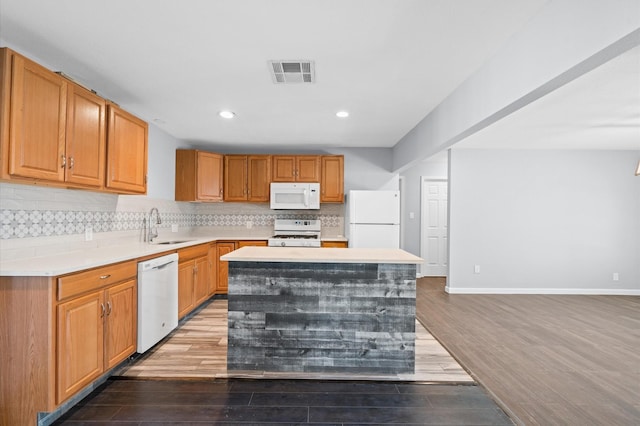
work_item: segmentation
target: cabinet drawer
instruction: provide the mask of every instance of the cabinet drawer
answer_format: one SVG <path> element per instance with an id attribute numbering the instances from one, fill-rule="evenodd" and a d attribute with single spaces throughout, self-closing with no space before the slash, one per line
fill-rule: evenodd
<path id="1" fill-rule="evenodd" d="M 61 277 L 57 279 L 58 288 L 57 296 L 59 301 L 69 297 L 77 295 L 131 278 L 137 275 L 137 262 L 124 262 L 83 272 Z"/>
<path id="2" fill-rule="evenodd" d="M 208 254 L 209 244 L 202 244 L 196 246 L 185 248 L 178 251 L 179 257 L 180 262 L 187 260 L 205 256 L 205 258 Z"/>

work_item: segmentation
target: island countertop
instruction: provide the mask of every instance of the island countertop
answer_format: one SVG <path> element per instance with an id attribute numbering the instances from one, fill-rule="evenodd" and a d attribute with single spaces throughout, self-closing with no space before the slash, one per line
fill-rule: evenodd
<path id="1" fill-rule="evenodd" d="M 224 261 L 263 262 L 291 262 L 298 263 L 302 262 L 321 263 L 366 263 L 415 264 L 421 264 L 424 259 L 400 249 L 354 248 L 322 248 L 300 247 L 254 247 L 250 246 L 241 248 L 219 258 Z"/>

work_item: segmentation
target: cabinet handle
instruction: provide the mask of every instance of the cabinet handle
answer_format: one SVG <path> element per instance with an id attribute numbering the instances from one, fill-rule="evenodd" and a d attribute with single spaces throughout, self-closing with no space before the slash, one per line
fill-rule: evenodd
<path id="1" fill-rule="evenodd" d="M 107 274 L 105 275 L 101 275 L 100 278 L 102 280 L 109 278 L 111 275 L 112 274 Z"/>
<path id="2" fill-rule="evenodd" d="M 103 303 L 100 304 L 101 309 L 101 313 L 100 318 L 103 318 L 105 315 L 105 307 Z"/>
<path id="3" fill-rule="evenodd" d="M 107 304 L 107 313 L 105 314 L 110 315 L 112 311 L 112 306 L 110 301 L 108 301 Z"/>
<path id="4" fill-rule="evenodd" d="M 62 163 L 61 168 L 63 168 L 63 170 L 66 166 L 66 156 L 64 155 L 61 156 L 62 160 Z"/>
<path id="5" fill-rule="evenodd" d="M 74 157 L 70 156 L 72 157 L 69 157 L 69 163 L 70 161 L 69 168 L 70 170 L 73 169 L 74 165 Z"/>

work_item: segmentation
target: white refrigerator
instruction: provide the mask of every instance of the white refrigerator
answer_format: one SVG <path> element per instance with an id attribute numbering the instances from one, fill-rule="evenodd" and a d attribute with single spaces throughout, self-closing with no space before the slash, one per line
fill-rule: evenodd
<path id="1" fill-rule="evenodd" d="M 348 192 L 346 209 L 347 223 L 345 230 L 349 248 L 400 248 L 400 191 L 385 191 L 353 190 Z"/>

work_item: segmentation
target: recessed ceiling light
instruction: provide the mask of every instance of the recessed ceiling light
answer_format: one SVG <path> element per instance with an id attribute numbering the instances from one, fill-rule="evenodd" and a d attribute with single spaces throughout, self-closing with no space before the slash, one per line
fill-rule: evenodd
<path id="1" fill-rule="evenodd" d="M 336 114 L 337 117 L 341 118 L 345 118 L 349 116 L 349 112 L 345 111 L 338 111 Z"/>
<path id="2" fill-rule="evenodd" d="M 235 113 L 231 111 L 225 110 L 219 112 L 219 116 L 226 119 L 230 119 L 234 117 L 235 115 Z"/>

